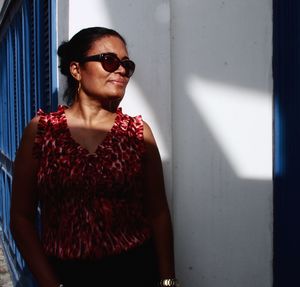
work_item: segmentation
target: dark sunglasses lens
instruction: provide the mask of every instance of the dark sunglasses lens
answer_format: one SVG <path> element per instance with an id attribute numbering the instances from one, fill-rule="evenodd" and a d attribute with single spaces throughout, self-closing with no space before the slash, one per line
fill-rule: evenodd
<path id="1" fill-rule="evenodd" d="M 102 61 L 102 65 L 105 70 L 109 72 L 113 72 L 118 69 L 119 65 L 120 65 L 119 60 L 116 56 L 112 55 L 105 55 L 104 59 Z"/>
<path id="2" fill-rule="evenodd" d="M 133 62 L 130 60 L 124 60 L 123 62 L 122 60 L 122 65 L 125 69 L 126 71 L 126 75 L 127 77 L 131 77 L 134 72 L 135 68 L 135 66 L 134 62 Z"/>
<path id="3" fill-rule="evenodd" d="M 134 72 L 135 68 L 135 66 L 134 62 L 130 60 L 126 60 L 120 61 L 117 56 L 113 55 L 105 55 L 102 61 L 102 65 L 104 69 L 108 72 L 113 72 L 117 70 L 119 68 L 120 64 L 125 68 L 126 73 L 126 77 L 131 77 Z"/>

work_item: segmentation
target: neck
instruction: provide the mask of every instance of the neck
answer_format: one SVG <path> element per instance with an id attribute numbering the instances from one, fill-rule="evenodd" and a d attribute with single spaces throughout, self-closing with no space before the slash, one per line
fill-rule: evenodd
<path id="1" fill-rule="evenodd" d="M 89 101 L 77 100 L 69 107 L 68 112 L 78 119 L 82 119 L 87 125 L 91 125 L 94 123 L 92 122 L 97 122 L 105 120 L 114 115 L 116 111 L 117 107 L 117 106 L 112 108 L 112 105 L 109 103 L 104 103 L 104 104 L 97 101 Z"/>
<path id="2" fill-rule="evenodd" d="M 97 110 L 102 109 L 106 110 L 110 112 L 115 113 L 122 99 L 123 98 L 118 97 L 112 98 L 103 98 L 101 99 L 88 96 L 83 93 L 80 93 L 80 95 L 77 95 L 72 105 L 72 106 L 76 105 L 83 106 L 88 106 L 92 108 Z"/>

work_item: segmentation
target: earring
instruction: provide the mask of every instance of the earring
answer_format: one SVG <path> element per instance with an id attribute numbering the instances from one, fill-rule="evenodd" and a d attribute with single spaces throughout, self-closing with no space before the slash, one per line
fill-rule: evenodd
<path id="1" fill-rule="evenodd" d="M 78 97 L 81 87 L 81 83 L 82 82 L 78 81 L 77 95 Z"/>

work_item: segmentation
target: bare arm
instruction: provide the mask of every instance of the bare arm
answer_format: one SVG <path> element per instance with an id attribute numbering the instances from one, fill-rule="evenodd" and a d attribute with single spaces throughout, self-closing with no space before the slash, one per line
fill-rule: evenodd
<path id="1" fill-rule="evenodd" d="M 145 122 L 144 129 L 144 136 L 146 147 L 146 154 L 144 167 L 145 177 L 146 204 L 151 222 L 156 250 L 159 262 L 160 279 L 171 278 L 175 277 L 173 245 L 173 235 L 171 219 L 168 205 L 165 190 L 162 165 L 160 155 L 153 135 L 149 126 Z"/>
<path id="2" fill-rule="evenodd" d="M 36 279 L 40 287 L 57 287 L 59 283 L 52 270 L 42 249 L 35 225 L 35 219 L 37 207 L 36 178 L 38 160 L 33 157 L 32 151 L 38 123 L 38 118 L 36 117 L 29 124 L 24 131 L 21 143 L 17 152 L 14 164 L 13 176 L 12 193 L 10 216 L 10 227 L 17 245 L 22 255 Z"/>

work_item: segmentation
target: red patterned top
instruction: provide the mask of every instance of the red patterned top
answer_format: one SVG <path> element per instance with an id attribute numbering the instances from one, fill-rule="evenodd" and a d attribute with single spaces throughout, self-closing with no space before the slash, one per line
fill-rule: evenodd
<path id="1" fill-rule="evenodd" d="M 143 135 L 143 122 L 141 116 L 131 117 L 122 113 L 121 107 L 117 111 L 117 115 L 112 129 L 107 134 L 103 142 L 99 144 L 95 153 L 91 154 L 73 139 L 69 130 L 64 110 L 68 107 L 59 106 L 58 111 L 46 114 L 41 110 L 37 113 L 40 117 L 37 134 L 35 140 L 34 155 L 39 161 L 39 167 L 37 177 L 37 185 L 41 208 L 42 230 L 42 245 L 47 255 L 65 259 L 86 258 L 90 259 L 99 258 L 126 250 L 139 245 L 150 237 L 150 229 L 143 206 L 142 179 L 142 159 L 145 149 Z"/>

